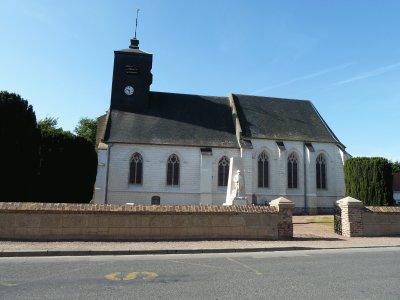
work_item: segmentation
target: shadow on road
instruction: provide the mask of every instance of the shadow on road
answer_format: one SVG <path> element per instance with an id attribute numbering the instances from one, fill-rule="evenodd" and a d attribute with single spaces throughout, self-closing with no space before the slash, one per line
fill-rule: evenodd
<path id="1" fill-rule="evenodd" d="M 294 237 L 290 240 L 295 241 L 341 241 L 346 239 L 342 238 L 338 237 L 339 238 L 332 237 L 328 237 L 310 236 L 303 236 L 301 237 Z"/>

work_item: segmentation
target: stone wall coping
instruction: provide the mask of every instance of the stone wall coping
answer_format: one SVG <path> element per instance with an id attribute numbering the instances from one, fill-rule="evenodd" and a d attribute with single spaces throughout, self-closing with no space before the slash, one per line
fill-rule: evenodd
<path id="1" fill-rule="evenodd" d="M 270 202 L 270 206 L 280 206 L 291 207 L 295 207 L 295 204 L 291 201 L 283 197 L 278 197 L 280 198 L 275 199 Z"/>
<path id="2" fill-rule="evenodd" d="M 400 207 L 398 206 L 369 206 L 365 207 L 365 209 L 366 212 L 377 213 L 382 213 L 399 214 L 400 216 Z"/>
<path id="3" fill-rule="evenodd" d="M 195 205 L 139 205 L 117 204 L 84 204 L 62 203 L 43 203 L 21 202 L 0 202 L 0 213 L 10 213 L 55 214 L 136 214 L 141 215 L 145 214 L 150 215 L 173 215 L 180 214 L 184 215 L 191 214 L 196 215 L 201 214 L 208 215 L 213 214 L 224 215 L 247 214 L 278 214 L 277 207 L 259 206 L 250 205 L 244 206 Z"/>
<path id="4" fill-rule="evenodd" d="M 361 202 L 360 200 L 350 197 L 346 197 L 337 201 L 335 202 L 340 206 L 363 206 L 362 200 Z"/>

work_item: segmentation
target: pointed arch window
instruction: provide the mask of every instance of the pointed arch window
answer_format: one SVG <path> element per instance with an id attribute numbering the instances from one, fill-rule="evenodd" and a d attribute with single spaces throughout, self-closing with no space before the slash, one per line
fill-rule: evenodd
<path id="1" fill-rule="evenodd" d="M 143 159 L 142 155 L 138 153 L 134 153 L 131 159 L 130 164 L 130 173 L 129 182 L 132 184 L 142 184 L 143 170 Z"/>
<path id="2" fill-rule="evenodd" d="M 326 160 L 323 154 L 319 154 L 316 160 L 316 179 L 317 189 L 326 189 Z"/>
<path id="3" fill-rule="evenodd" d="M 227 186 L 228 182 L 229 172 L 229 167 L 230 165 L 228 157 L 224 156 L 219 160 L 218 167 L 218 186 Z"/>
<path id="4" fill-rule="evenodd" d="M 179 185 L 180 173 L 180 162 L 179 157 L 175 154 L 171 154 L 173 155 L 170 155 L 167 161 L 167 185 L 173 186 L 177 186 Z"/>
<path id="5" fill-rule="evenodd" d="M 288 158 L 287 166 L 288 184 L 288 188 L 297 188 L 298 186 L 298 162 L 296 157 L 293 152 Z"/>
<path id="6" fill-rule="evenodd" d="M 258 187 L 263 188 L 267 188 L 269 185 L 269 159 L 267 154 L 264 150 L 258 157 Z"/>

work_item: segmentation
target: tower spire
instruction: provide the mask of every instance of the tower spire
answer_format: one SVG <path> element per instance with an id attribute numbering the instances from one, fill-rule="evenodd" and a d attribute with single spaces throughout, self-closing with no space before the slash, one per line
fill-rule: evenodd
<path id="1" fill-rule="evenodd" d="M 136 22 L 135 31 L 134 35 L 134 39 L 136 39 L 137 28 L 138 24 L 138 14 L 140 9 L 137 9 Z"/>
<path id="2" fill-rule="evenodd" d="M 137 33 L 138 19 L 139 9 L 137 9 L 136 20 L 136 22 L 134 34 L 134 38 L 132 39 L 131 40 L 131 46 L 130 44 L 129 48 L 134 49 L 139 49 L 139 41 L 136 37 Z"/>

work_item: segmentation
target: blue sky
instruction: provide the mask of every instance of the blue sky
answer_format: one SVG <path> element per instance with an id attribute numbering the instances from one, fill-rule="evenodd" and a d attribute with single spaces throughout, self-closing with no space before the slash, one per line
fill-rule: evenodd
<path id="1" fill-rule="evenodd" d="M 18 93 L 32 104 L 39 119 L 49 116 L 58 118 L 63 129 L 73 130 L 80 117 L 87 116 L 93 118 L 102 114 L 109 108 L 113 62 L 113 51 L 127 47 L 134 32 L 136 9 L 140 7 L 138 33 L 141 49 L 153 53 L 153 91 L 159 91 L 221 96 L 236 93 L 311 100 L 352 156 L 381 156 L 394 160 L 400 160 L 400 136 L 399 132 L 400 108 L 400 1 L 337 0 L 333 1 L 296 0 L 258 1 L 187 1 L 67 0 L 0 0 L 0 89 Z"/>

